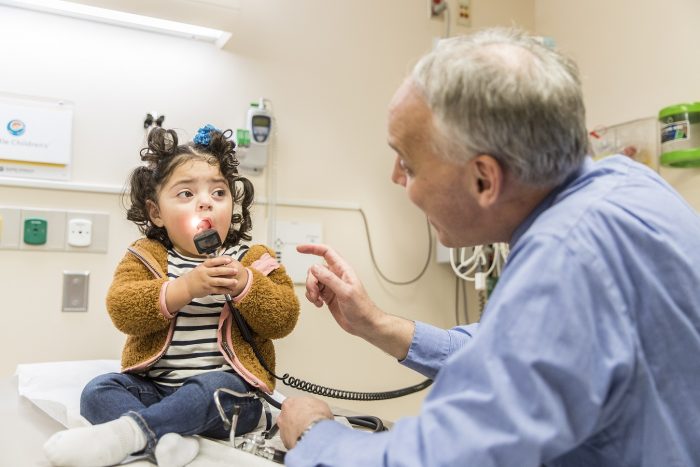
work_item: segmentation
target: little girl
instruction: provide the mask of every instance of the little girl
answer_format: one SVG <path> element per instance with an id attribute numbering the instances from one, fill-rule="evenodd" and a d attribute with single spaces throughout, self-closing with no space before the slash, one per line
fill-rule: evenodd
<path id="1" fill-rule="evenodd" d="M 222 294 L 229 294 L 251 328 L 254 340 L 267 365 L 274 371 L 275 354 L 271 340 L 291 333 L 299 315 L 299 304 L 285 268 L 276 261 L 272 250 L 262 245 L 246 246 L 240 241 L 250 239 L 250 206 L 254 198 L 251 181 L 239 175 L 230 129 L 223 133 L 210 125 L 199 129 L 192 143 L 179 145 L 175 131 L 153 128 L 140 158 L 146 163 L 133 171 L 130 180 L 130 204 L 126 218 L 134 222 L 145 236 L 131 245 L 117 268 L 105 302 L 114 325 L 128 337 L 122 354 L 122 372 L 102 375 L 88 383 L 81 395 L 81 414 L 94 425 L 63 431 L 50 437 L 43 449 L 54 466 L 105 466 L 117 464 L 135 452 L 151 455 L 161 467 L 180 467 L 190 462 L 198 452 L 197 434 L 220 439 L 229 438 L 213 400 L 213 392 L 220 387 L 244 393 L 257 388 L 269 393 L 274 389 L 275 379 L 264 369 L 248 343 L 243 340 Z M 235 434 L 245 433 L 257 427 L 262 408 L 258 399 L 227 397 L 220 398 L 230 420 L 234 403 L 242 407 Z M 204 229 L 215 229 L 223 243 L 217 257 L 200 256 L 192 238 Z"/>

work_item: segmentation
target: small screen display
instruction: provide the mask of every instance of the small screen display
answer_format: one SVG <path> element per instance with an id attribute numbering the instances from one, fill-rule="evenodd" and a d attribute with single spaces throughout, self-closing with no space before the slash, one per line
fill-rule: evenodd
<path id="1" fill-rule="evenodd" d="M 263 126 L 267 127 L 270 126 L 270 118 L 266 116 L 262 116 L 258 115 L 252 117 L 252 125 L 255 126 Z"/>
<path id="2" fill-rule="evenodd" d="M 194 236 L 194 242 L 197 249 L 200 254 L 208 254 L 212 253 L 221 245 L 221 241 L 219 236 L 217 232 L 212 229 L 208 229 Z"/>

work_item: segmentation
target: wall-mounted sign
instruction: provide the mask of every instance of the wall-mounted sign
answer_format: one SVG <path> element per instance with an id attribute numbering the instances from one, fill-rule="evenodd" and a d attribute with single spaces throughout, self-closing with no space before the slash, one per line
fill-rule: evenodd
<path id="1" fill-rule="evenodd" d="M 71 160 L 72 124 L 73 106 L 60 101 L 37 98 L 22 97 L 0 94 L 0 177 L 46 178 L 68 180 Z"/>

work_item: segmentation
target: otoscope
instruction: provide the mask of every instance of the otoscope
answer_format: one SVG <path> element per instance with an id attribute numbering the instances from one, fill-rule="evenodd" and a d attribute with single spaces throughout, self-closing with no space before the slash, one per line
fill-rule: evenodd
<path id="1" fill-rule="evenodd" d="M 277 408 L 281 409 L 281 404 L 270 396 L 259 390 L 251 393 L 243 394 L 220 387 L 214 394 L 214 399 L 220 414 L 225 423 L 230 427 L 230 439 L 231 445 L 253 454 L 258 455 L 283 465 L 286 452 L 264 445 L 264 440 L 272 438 L 278 429 L 276 424 L 262 435 L 252 435 L 252 438 L 248 439 L 251 434 L 246 435 L 246 439 L 239 446 L 235 446 L 235 432 L 241 406 L 234 405 L 232 419 L 229 421 L 219 401 L 219 392 L 223 391 L 237 396 L 261 398 Z M 215 257 L 218 249 L 222 244 L 220 237 L 215 229 L 209 228 L 195 234 L 193 241 L 199 254 Z M 224 294 L 225 299 L 229 306 L 232 314 L 243 338 L 251 347 L 263 367 L 269 372 L 276 377 L 268 368 L 265 361 L 259 353 L 257 347 L 253 341 L 251 330 L 234 304 L 230 294 Z M 268 418 L 269 416 L 269 408 L 265 408 Z"/>
<path id="2" fill-rule="evenodd" d="M 195 246 L 199 254 L 203 254 L 209 257 L 216 257 L 215 251 L 223 244 L 217 231 L 211 227 L 196 234 L 193 238 Z M 238 310 L 233 304 L 233 300 L 230 294 L 224 294 L 225 299 L 229 306 L 235 319 L 244 340 L 256 351 L 256 347 L 253 342 L 252 334 L 250 329 Z"/>

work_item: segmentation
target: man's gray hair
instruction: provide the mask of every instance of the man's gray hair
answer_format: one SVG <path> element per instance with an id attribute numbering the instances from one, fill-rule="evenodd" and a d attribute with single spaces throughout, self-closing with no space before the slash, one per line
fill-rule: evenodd
<path id="1" fill-rule="evenodd" d="M 434 51 L 422 58 L 414 68 L 411 79 L 424 96 L 435 118 L 436 127 L 448 141 L 442 148 L 446 158 L 465 160 L 479 154 L 490 154 L 523 182 L 535 185 L 550 185 L 558 183 L 579 167 L 588 150 L 588 135 L 585 124 L 585 111 L 578 70 L 574 62 L 519 30 L 498 28 L 484 30 L 475 34 L 442 40 Z"/>

